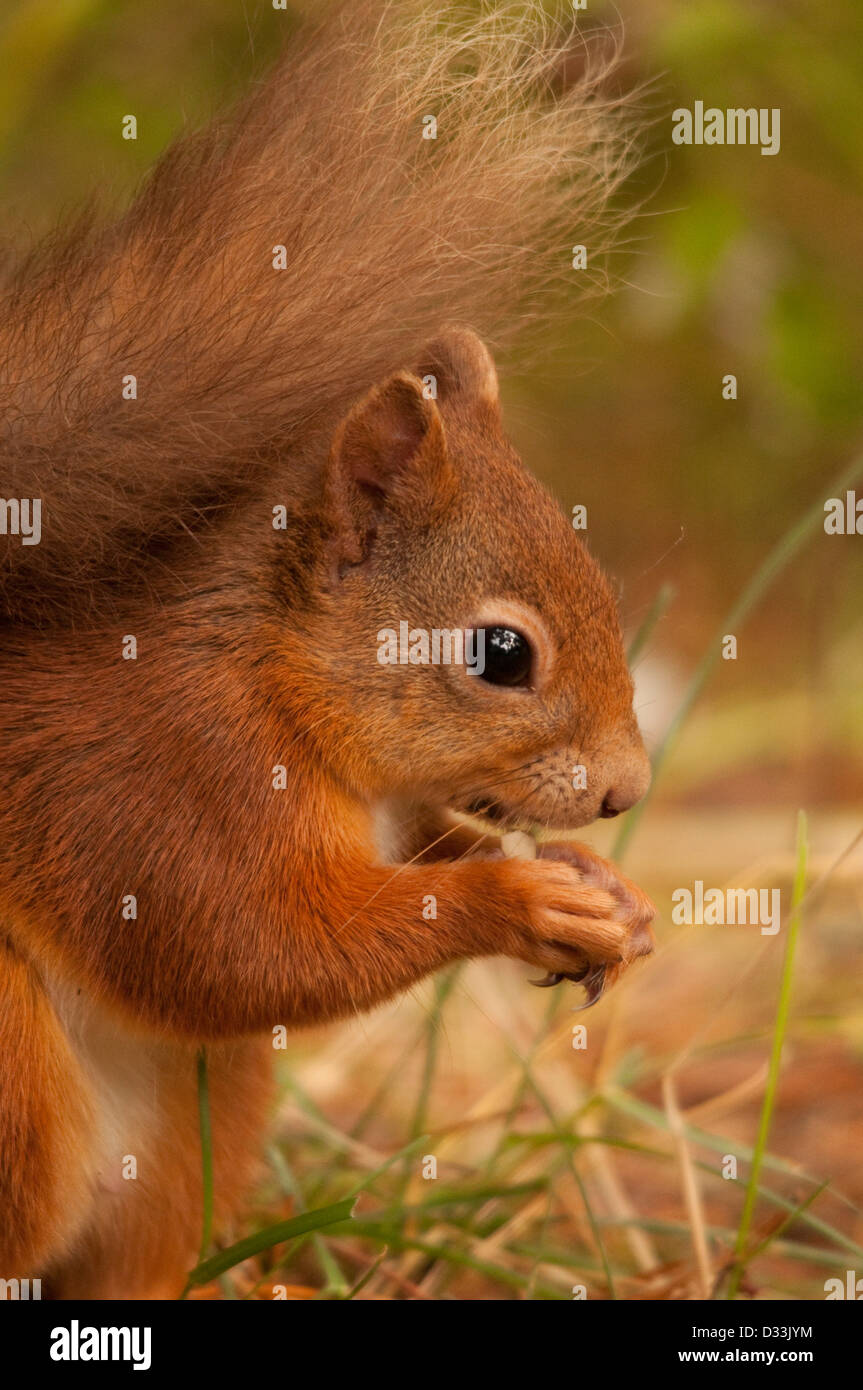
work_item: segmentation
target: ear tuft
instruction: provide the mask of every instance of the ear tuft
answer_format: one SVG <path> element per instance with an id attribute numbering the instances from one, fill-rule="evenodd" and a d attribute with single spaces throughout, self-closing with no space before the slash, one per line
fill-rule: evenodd
<path id="1" fill-rule="evenodd" d="M 459 397 L 466 401 L 499 408 L 499 389 L 496 369 L 490 353 L 480 338 L 470 329 L 462 327 L 449 327 L 424 348 L 417 371 L 418 376 L 424 378 L 429 375 L 435 377 L 438 398 L 444 400 Z"/>

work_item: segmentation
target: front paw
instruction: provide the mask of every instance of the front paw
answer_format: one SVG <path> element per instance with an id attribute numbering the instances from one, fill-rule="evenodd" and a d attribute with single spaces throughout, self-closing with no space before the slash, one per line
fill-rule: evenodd
<path id="1" fill-rule="evenodd" d="M 542 845 L 538 852 L 540 859 L 568 864 L 578 872 L 583 884 L 608 895 L 613 899 L 612 919 L 623 928 L 624 936 L 621 953 L 622 964 L 627 965 L 636 959 L 653 951 L 655 940 L 651 925 L 656 915 L 655 906 L 643 891 L 633 882 L 624 876 L 615 865 L 581 844 L 553 842 Z"/>
<path id="2" fill-rule="evenodd" d="M 517 939 L 510 944 L 510 953 L 553 974 L 581 980 L 598 966 L 615 966 L 630 959 L 630 933 L 628 923 L 621 919 L 619 899 L 606 888 L 589 881 L 579 868 L 559 858 L 545 856 L 530 862 L 509 861 L 506 867 L 509 873 L 515 875 L 517 899 L 522 903 Z"/>
<path id="3" fill-rule="evenodd" d="M 566 979 L 583 984 L 587 994 L 583 1008 L 592 1005 L 635 959 L 653 950 L 654 940 L 650 925 L 656 910 L 643 892 L 608 862 L 581 845 L 551 843 L 542 846 L 536 861 L 508 861 L 507 870 L 519 874 L 519 887 L 525 907 L 520 915 L 527 925 L 509 953 L 543 969 L 547 974 L 531 983 L 548 986 Z"/>

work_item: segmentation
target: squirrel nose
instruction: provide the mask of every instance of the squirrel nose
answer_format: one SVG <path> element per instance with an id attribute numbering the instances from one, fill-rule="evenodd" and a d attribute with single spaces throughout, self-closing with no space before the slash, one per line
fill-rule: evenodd
<path id="1" fill-rule="evenodd" d="M 600 818 L 613 818 L 628 810 L 640 800 L 643 793 L 643 788 L 639 786 L 631 789 L 626 787 L 612 787 L 604 796 L 599 814 Z"/>
<path id="2" fill-rule="evenodd" d="M 630 741 L 628 746 L 605 769 L 606 790 L 601 802 L 598 816 L 605 819 L 613 818 L 630 809 L 645 795 L 650 783 L 650 764 L 639 737 Z"/>

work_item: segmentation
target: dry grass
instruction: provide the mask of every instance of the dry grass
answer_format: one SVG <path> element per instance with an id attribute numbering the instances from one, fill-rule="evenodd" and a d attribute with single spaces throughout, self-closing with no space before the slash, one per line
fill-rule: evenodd
<path id="1" fill-rule="evenodd" d="M 777 937 L 761 936 L 756 927 L 673 927 L 666 916 L 659 927 L 660 950 L 587 1015 L 572 1015 L 575 990 L 559 989 L 549 998 L 525 987 L 526 970 L 504 961 L 471 965 L 352 1025 L 299 1036 L 285 1068 L 270 1171 L 252 1226 L 335 1201 L 390 1162 L 360 1195 L 354 1219 L 247 1263 L 222 1284 L 222 1295 L 272 1297 L 272 1284 L 286 1284 L 286 1297 L 435 1298 L 570 1298 L 579 1284 L 590 1298 L 671 1299 L 725 1296 L 764 1091 L 787 921 Z M 853 980 L 859 976 L 863 854 L 859 844 L 807 903 L 798 954 L 794 1002 L 774 1124 L 761 1176 L 741 1293 L 753 1297 L 824 1299 L 824 1280 L 863 1259 L 863 1055 L 863 1014 Z M 694 862 L 706 882 L 781 886 L 785 907 L 794 867 L 792 819 L 781 813 L 728 810 L 697 820 L 656 807 L 638 834 L 628 867 L 662 905 L 673 887 L 692 882 Z M 833 816 L 812 825 L 812 883 L 833 863 L 857 831 L 851 817 Z M 749 846 L 785 840 L 786 852 L 754 861 Z M 572 1029 L 583 1022 L 588 1046 L 574 1050 Z M 737 1158 L 737 1180 L 721 1176 L 729 1154 Z M 429 1154 L 437 1161 L 437 1179 L 422 1176 Z"/>

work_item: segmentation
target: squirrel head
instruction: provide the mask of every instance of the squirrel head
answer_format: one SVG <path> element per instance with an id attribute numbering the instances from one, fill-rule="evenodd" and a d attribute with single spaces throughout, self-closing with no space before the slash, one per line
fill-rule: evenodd
<path id="1" fill-rule="evenodd" d="M 470 330 L 451 328 L 430 344 L 413 371 L 397 373 L 369 392 L 350 412 L 335 434 L 324 483 L 324 530 L 327 537 L 319 602 L 306 621 L 308 669 L 328 717 L 319 722 L 319 744 L 337 777 L 367 797 L 404 793 L 490 819 L 500 828 L 544 826 L 568 830 L 625 810 L 646 792 L 650 771 L 632 708 L 633 693 L 614 594 L 606 578 L 553 499 L 525 468 L 502 432 L 496 371 L 487 349 Z"/>

